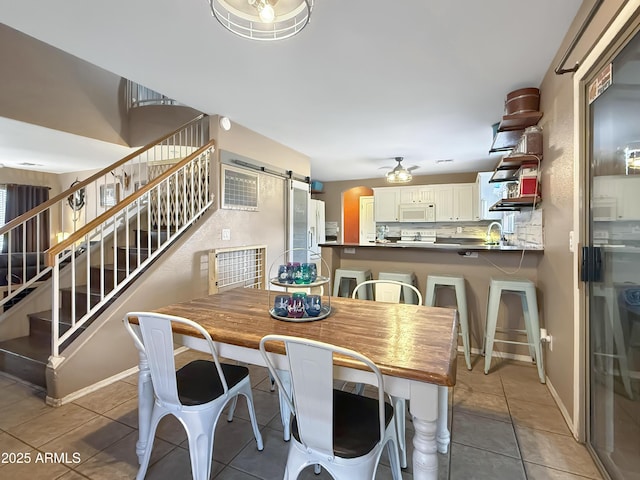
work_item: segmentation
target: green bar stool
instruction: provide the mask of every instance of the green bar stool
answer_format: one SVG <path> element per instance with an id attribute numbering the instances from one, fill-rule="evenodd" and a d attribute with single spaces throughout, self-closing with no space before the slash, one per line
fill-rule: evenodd
<path id="1" fill-rule="evenodd" d="M 410 285 L 416 286 L 416 275 L 412 272 L 401 272 L 379 272 L 378 277 L 379 280 L 391 280 L 401 282 Z M 415 292 L 411 288 L 404 286 L 401 290 L 401 302 L 409 304 L 417 304 L 417 297 Z"/>
<path id="2" fill-rule="evenodd" d="M 371 269 L 354 269 L 338 268 L 335 272 L 333 291 L 333 296 L 340 297 L 351 297 L 353 290 L 355 286 L 365 281 L 372 279 Z M 362 299 L 371 300 L 373 299 L 373 295 L 371 285 L 361 291 L 363 292 L 358 292 L 358 298 Z M 354 282 L 353 287 L 350 285 Z"/>
<path id="3" fill-rule="evenodd" d="M 538 308 L 535 284 L 531 281 L 526 279 L 498 279 L 492 278 L 490 282 L 486 324 L 484 352 L 485 356 L 485 364 L 484 373 L 488 374 L 491 364 L 494 342 L 528 345 L 531 357 L 536 362 L 540 383 L 546 383 L 541 344 Z M 525 330 L 513 329 L 501 329 L 500 332 L 510 332 L 527 335 L 527 342 L 495 339 L 495 335 L 497 328 L 497 320 L 501 297 L 503 292 L 513 293 L 520 296 L 522 305 L 525 325 Z"/>
<path id="4" fill-rule="evenodd" d="M 468 370 L 472 370 L 470 355 L 470 347 L 467 303 L 464 277 L 453 275 L 428 275 L 427 279 L 425 301 L 425 305 L 430 306 L 436 306 L 436 295 L 438 287 L 450 287 L 454 288 L 456 299 L 460 329 L 466 363 Z"/>

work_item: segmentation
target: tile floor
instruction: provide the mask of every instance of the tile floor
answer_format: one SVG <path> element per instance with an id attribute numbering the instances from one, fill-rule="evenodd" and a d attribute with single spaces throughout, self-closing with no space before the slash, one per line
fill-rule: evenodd
<path id="1" fill-rule="evenodd" d="M 440 479 L 463 480 L 477 479 L 482 480 L 573 480 L 602 478 L 585 448 L 573 439 L 546 387 L 538 382 L 535 368 L 514 362 L 498 361 L 489 375 L 484 375 L 477 359 L 472 372 L 467 371 L 461 358 L 456 387 L 452 390 L 450 416 L 452 439 L 449 455 L 439 455 Z M 53 408 L 44 405 L 43 393 L 0 373 L 0 479 L 60 480 L 110 480 L 135 478 L 137 467 L 135 444 L 137 440 L 137 379 L 134 375 L 61 407 Z M 218 480 L 273 480 L 282 478 L 288 445 L 283 441 L 276 392 L 270 392 L 266 368 L 250 367 L 258 420 L 266 447 L 262 453 L 256 450 L 244 402 L 240 400 L 235 420 L 230 423 L 221 418 L 216 431 L 214 458 L 211 478 Z M 161 423 L 153 449 L 152 462 L 146 478 L 150 480 L 173 480 L 190 478 L 190 466 L 185 434 L 178 422 L 167 416 Z M 375 479 L 390 479 L 388 463 L 383 458 Z M 176 363 L 183 364 L 202 354 L 190 351 L 178 355 Z M 324 472 L 317 476 L 308 468 L 299 478 L 324 480 L 330 477 Z M 412 450 L 410 439 L 413 433 L 411 422 L 406 422 L 410 459 Z M 403 473 L 403 480 L 413 479 L 410 465 Z M 27 458 L 31 463 L 16 463 Z"/>

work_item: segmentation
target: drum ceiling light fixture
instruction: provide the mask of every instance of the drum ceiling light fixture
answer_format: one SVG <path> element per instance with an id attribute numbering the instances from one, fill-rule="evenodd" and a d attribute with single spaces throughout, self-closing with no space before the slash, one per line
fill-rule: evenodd
<path id="1" fill-rule="evenodd" d="M 278 40 L 290 37 L 300 32 L 309 22 L 313 6 L 314 0 L 208 0 L 212 14 L 225 28 L 242 37 L 255 40 L 266 41 Z"/>

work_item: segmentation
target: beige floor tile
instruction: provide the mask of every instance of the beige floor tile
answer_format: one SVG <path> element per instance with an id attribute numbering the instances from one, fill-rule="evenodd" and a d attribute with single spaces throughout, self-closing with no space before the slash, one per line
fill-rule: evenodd
<path id="1" fill-rule="evenodd" d="M 262 432 L 264 446 L 264 450 L 261 452 L 257 450 L 255 443 L 247 444 L 242 450 L 229 464 L 231 466 L 246 473 L 257 476 L 261 478 L 283 478 L 289 444 L 283 441 L 281 432 L 265 428 Z"/>
<path id="2" fill-rule="evenodd" d="M 268 424 L 276 415 L 279 416 L 279 399 L 277 391 L 271 392 L 270 391 L 266 392 L 254 389 L 252 393 L 254 403 L 254 407 L 258 424 L 262 426 Z M 235 417 L 249 420 L 249 416 L 246 399 L 242 396 L 239 396 L 235 412 Z"/>
<path id="3" fill-rule="evenodd" d="M 21 400 L 8 405 L 0 409 L 0 429 L 6 430 L 12 427 L 33 419 L 52 410 L 46 403 L 43 396 L 38 396 L 34 395 L 23 398 Z"/>
<path id="4" fill-rule="evenodd" d="M 522 462 L 518 459 L 455 443 L 451 444 L 451 451 L 450 480 L 525 480 L 526 478 Z"/>
<path id="5" fill-rule="evenodd" d="M 88 480 L 86 479 L 88 478 L 73 470 L 70 470 L 70 471 L 58 478 L 57 480 Z"/>
<path id="6" fill-rule="evenodd" d="M 27 453 L 31 456 L 34 449 L 33 447 L 21 441 L 5 432 L 0 432 L 0 452 L 3 456 L 0 459 L 0 469 L 14 463 L 23 462 Z M 3 473 L 0 477 L 5 478 Z"/>
<path id="7" fill-rule="evenodd" d="M 138 428 L 138 398 L 136 397 L 125 402 L 110 410 L 105 411 L 102 415 L 134 428 Z"/>
<path id="8" fill-rule="evenodd" d="M 585 446 L 578 443 L 572 437 L 523 427 L 515 427 L 522 457 L 524 461 L 583 476 L 590 478 L 601 478 L 599 473 Z"/>
<path id="9" fill-rule="evenodd" d="M 513 427 L 510 423 L 500 421 L 488 418 L 456 412 L 453 416 L 453 421 L 451 430 L 452 440 L 457 443 L 520 459 L 520 454 Z"/>
<path id="10" fill-rule="evenodd" d="M 156 436 L 176 446 L 181 444 L 188 438 L 184 427 L 176 417 L 172 415 L 166 415 L 160 422 L 156 431 Z"/>
<path id="11" fill-rule="evenodd" d="M 86 395 L 74 401 L 74 403 L 97 413 L 103 413 L 137 396 L 138 394 L 137 386 L 122 381 L 118 381 Z"/>
<path id="12" fill-rule="evenodd" d="M 71 470 L 62 463 L 44 461 L 44 457 L 38 456 L 36 452 L 32 452 L 31 463 L 27 464 L 13 464 L 7 465 L 0 470 L 0 474 L 3 479 L 7 479 L 52 480 L 57 479 Z"/>
<path id="13" fill-rule="evenodd" d="M 555 408 L 541 408 L 540 404 L 514 399 L 508 400 L 509 409 L 514 425 L 532 428 L 560 434 L 570 436 L 572 435 L 559 409 Z"/>
<path id="14" fill-rule="evenodd" d="M 508 402 L 511 400 L 522 400 L 543 405 L 551 406 L 557 408 L 555 401 L 549 391 L 547 386 L 538 382 L 532 382 L 524 379 L 510 378 L 503 378 L 504 391 Z"/>
<path id="15" fill-rule="evenodd" d="M 43 398 L 42 391 L 19 382 L 13 382 L 2 388 L 0 398 L 0 408 L 3 408 L 9 405 L 31 398 Z"/>
<path id="16" fill-rule="evenodd" d="M 75 469 L 80 473 L 94 480 L 129 480 L 136 477 L 138 469 L 138 459 L 136 453 L 136 443 L 139 435 L 135 431 L 118 441 L 80 465 Z M 167 454 L 176 447 L 157 438 L 153 443 L 150 465 L 152 465 Z"/>
<path id="17" fill-rule="evenodd" d="M 27 443 L 36 447 L 39 447 L 97 417 L 96 413 L 73 404 L 68 404 L 57 408 L 53 408 L 47 413 L 39 416 L 32 420 L 8 429 L 8 432 Z"/>
<path id="18" fill-rule="evenodd" d="M 255 439 L 250 422 L 244 420 L 236 417 L 232 422 L 228 422 L 224 419 L 219 420 L 216 428 L 214 440 L 214 450 L 213 459 L 223 464 L 227 464 L 244 448 L 249 445 L 257 451 Z M 188 449 L 188 443 L 186 439 L 181 445 L 182 448 Z M 281 439 L 283 435 L 279 432 Z M 268 430 L 264 428 L 260 431 Z M 264 432 L 263 435 L 263 442 L 264 440 Z"/>
<path id="19" fill-rule="evenodd" d="M 79 457 L 79 464 L 85 462 L 98 453 L 127 435 L 134 430 L 127 426 L 102 416 L 97 417 L 61 436 L 43 445 L 40 449 L 44 451 L 70 454 L 68 455 L 77 454 Z"/>
<path id="20" fill-rule="evenodd" d="M 459 368 L 458 371 L 455 388 L 461 387 L 474 393 L 478 392 L 499 395 L 504 395 L 504 392 L 501 380 L 499 375 L 485 375 L 476 371 L 470 372 Z"/>
<path id="21" fill-rule="evenodd" d="M 170 452 L 149 468 L 144 480 L 166 480 L 191 479 L 191 465 L 189 452 L 181 448 L 176 448 Z M 225 466 L 218 462 L 212 461 L 211 472 L 209 479 L 218 478 L 217 475 L 223 470 Z"/>
<path id="22" fill-rule="evenodd" d="M 4 374 L 0 373 L 0 388 L 3 388 L 14 383 L 16 383 L 16 381 L 14 378 Z"/>
<path id="23" fill-rule="evenodd" d="M 473 392 L 468 390 L 465 385 L 462 385 L 454 387 L 453 400 L 453 409 L 454 413 L 461 412 L 486 417 L 505 422 L 511 422 L 509 410 L 507 403 L 503 395 L 486 394 L 481 392 Z"/>
<path id="24" fill-rule="evenodd" d="M 584 480 L 591 477 L 581 476 L 539 465 L 533 464 L 528 462 L 524 462 L 526 474 L 528 480 Z M 602 477 L 594 477 L 598 479 Z"/>

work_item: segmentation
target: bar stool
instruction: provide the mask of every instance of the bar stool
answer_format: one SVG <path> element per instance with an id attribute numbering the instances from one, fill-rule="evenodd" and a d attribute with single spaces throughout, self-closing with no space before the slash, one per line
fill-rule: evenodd
<path id="1" fill-rule="evenodd" d="M 339 268 L 335 270 L 335 275 L 333 291 L 333 296 L 350 297 L 353 290 L 351 286 L 351 281 L 355 281 L 355 286 L 365 281 L 373 279 L 370 269 L 351 269 Z M 370 284 L 361 294 L 358 294 L 358 298 L 370 300 L 373 296 Z M 345 292 L 344 283 L 348 283 L 347 292 Z"/>
<path id="2" fill-rule="evenodd" d="M 620 376 L 627 394 L 630 399 L 634 398 L 631 384 L 628 358 L 620 314 L 620 306 L 618 300 L 619 292 L 615 285 L 605 285 L 594 283 L 592 285 L 592 293 L 593 297 L 599 297 L 603 299 L 604 305 L 604 317 L 606 320 L 604 328 L 604 334 L 605 346 L 601 345 L 601 339 L 597 336 L 594 354 L 595 359 L 609 358 L 618 360 Z"/>
<path id="3" fill-rule="evenodd" d="M 453 287 L 455 292 L 460 328 L 460 334 L 462 337 L 465 359 L 468 370 L 472 369 L 470 357 L 470 349 L 467 302 L 464 277 L 453 275 L 428 275 L 427 279 L 425 301 L 425 305 L 430 306 L 436 306 L 436 289 L 439 287 Z"/>
<path id="4" fill-rule="evenodd" d="M 378 279 L 381 280 L 392 280 L 404 283 L 410 285 L 416 286 L 416 278 L 414 272 L 379 272 Z M 401 291 L 401 299 L 404 303 L 411 304 L 418 304 L 415 292 L 410 287 L 403 287 Z"/>
<path id="5" fill-rule="evenodd" d="M 535 285 L 532 281 L 524 279 L 496 279 L 492 278 L 490 282 L 485 335 L 485 366 L 484 373 L 488 374 L 491 363 L 494 342 L 528 345 L 531 356 L 536 363 L 539 377 L 541 383 L 546 383 L 540 337 L 539 318 Z M 514 329 L 501 331 L 509 331 L 527 335 L 527 342 L 523 342 L 495 339 L 498 314 L 501 296 L 503 292 L 515 293 L 521 297 L 525 326 L 525 330 Z"/>

